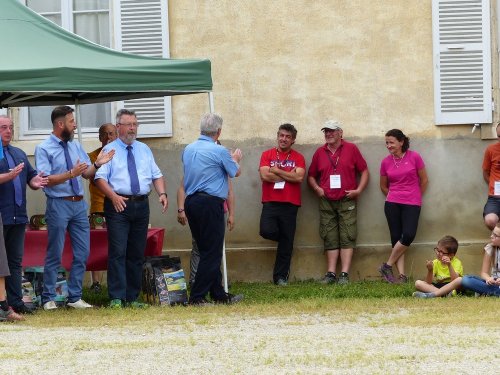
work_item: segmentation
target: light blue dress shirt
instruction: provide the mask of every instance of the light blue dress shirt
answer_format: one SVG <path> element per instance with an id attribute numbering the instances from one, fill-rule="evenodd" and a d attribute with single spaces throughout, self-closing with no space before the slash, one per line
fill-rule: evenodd
<path id="1" fill-rule="evenodd" d="M 100 179 L 105 179 L 115 193 L 123 195 L 132 195 L 130 178 L 127 166 L 127 145 L 118 138 L 104 147 L 103 150 L 108 152 L 114 148 L 115 154 L 112 160 L 100 167 L 95 176 L 95 180 Z M 134 141 L 131 145 L 136 165 L 140 188 L 139 195 L 145 195 L 150 193 L 152 181 L 164 176 L 155 162 L 152 152 L 147 145 L 139 141 Z"/>
<path id="2" fill-rule="evenodd" d="M 228 193 L 228 176 L 234 178 L 239 169 L 239 165 L 231 157 L 230 153 L 225 147 L 216 144 L 212 138 L 207 136 L 201 135 L 198 140 L 188 145 L 185 149 L 182 155 L 182 159 L 184 166 L 184 187 L 186 195 L 191 195 L 197 192 L 202 192 L 225 199 L 227 199 Z"/>
<path id="3" fill-rule="evenodd" d="M 61 140 L 52 133 L 49 138 L 35 147 L 35 156 L 36 168 L 38 172 L 42 172 L 45 176 L 61 174 L 68 171 L 63 147 L 59 143 Z M 83 162 L 90 166 L 91 162 L 87 154 L 78 141 L 73 140 L 68 142 L 68 151 L 73 165 L 76 165 L 78 161 Z M 44 188 L 45 193 L 48 197 L 55 198 L 75 195 L 68 179 L 68 180 L 60 184 Z M 78 175 L 79 190 L 78 195 L 83 196 L 84 194 L 82 177 Z"/>

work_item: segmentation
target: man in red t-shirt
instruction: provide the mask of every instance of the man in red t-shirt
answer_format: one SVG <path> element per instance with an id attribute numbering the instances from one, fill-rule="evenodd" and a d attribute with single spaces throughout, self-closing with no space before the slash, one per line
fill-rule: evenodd
<path id="1" fill-rule="evenodd" d="M 483 211 L 483 216 L 485 224 L 490 230 L 493 230 L 498 222 L 500 214 L 500 122 L 496 128 L 497 137 L 499 141 L 488 146 L 485 151 L 482 167 L 483 171 L 483 177 L 488 186 L 488 198 Z"/>
<path id="2" fill-rule="evenodd" d="M 320 224 L 319 233 L 324 242 L 324 248 L 327 259 L 327 272 L 321 282 L 328 284 L 338 282 L 343 285 L 349 282 L 348 275 L 354 248 L 356 244 L 357 229 L 356 216 L 356 199 L 365 188 L 368 182 L 369 174 L 366 162 L 355 144 L 343 140 L 343 131 L 339 122 L 330 120 L 325 123 L 323 129 L 326 143 L 317 149 L 313 156 L 308 175 L 308 184 L 319 198 Z M 337 280 L 336 267 L 339 254 L 341 261 L 341 275 Z M 357 179 L 359 173 L 359 184 Z"/>
<path id="3" fill-rule="evenodd" d="M 264 238 L 278 242 L 276 258 L 273 273 L 273 280 L 276 285 L 282 286 L 287 285 L 296 227 L 296 216 L 301 203 L 301 184 L 304 178 L 306 165 L 303 155 L 291 148 L 295 142 L 297 131 L 292 124 L 285 123 L 279 126 L 277 137 L 278 146 L 263 152 L 261 156 L 259 171 L 262 182 L 262 199 L 263 207 L 260 220 L 260 235 Z"/>

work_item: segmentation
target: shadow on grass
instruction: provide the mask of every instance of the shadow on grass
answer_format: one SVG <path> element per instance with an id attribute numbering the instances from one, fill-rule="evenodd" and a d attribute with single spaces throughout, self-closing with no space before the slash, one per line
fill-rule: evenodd
<path id="1" fill-rule="evenodd" d="M 300 281 L 296 282 L 292 282 L 287 286 L 277 286 L 270 282 L 248 283 L 244 283 L 240 282 L 232 284 L 230 293 L 237 294 L 243 294 L 245 297 L 244 304 L 266 304 L 281 301 L 302 301 L 305 299 L 315 300 L 314 299 L 326 300 L 333 299 L 365 299 L 398 298 L 411 297 L 413 292 L 415 291 L 413 283 L 397 284 L 390 284 L 380 281 L 368 281 L 352 282 L 347 285 L 324 285 L 314 281 Z M 96 294 L 88 288 L 84 288 L 83 299 L 92 305 L 104 307 L 110 303 L 107 294 L 107 288 L 103 287 L 102 291 Z"/>

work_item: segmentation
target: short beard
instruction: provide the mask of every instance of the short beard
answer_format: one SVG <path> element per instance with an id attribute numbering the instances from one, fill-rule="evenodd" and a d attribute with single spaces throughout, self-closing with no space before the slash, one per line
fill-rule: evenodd
<path id="1" fill-rule="evenodd" d="M 135 140 L 137 136 L 136 134 L 126 134 L 126 135 L 124 139 L 124 143 L 129 144 L 133 143 Z"/>
<path id="2" fill-rule="evenodd" d="M 61 139 L 66 142 L 71 141 L 73 141 L 74 137 L 74 133 L 66 129 L 63 129 L 61 133 Z"/>

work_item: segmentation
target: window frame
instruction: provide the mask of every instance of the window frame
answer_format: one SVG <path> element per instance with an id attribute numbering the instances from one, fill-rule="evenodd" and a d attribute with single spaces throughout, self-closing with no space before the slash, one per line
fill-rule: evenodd
<path id="1" fill-rule="evenodd" d="M 160 124 L 147 124 L 143 121 L 144 126 L 139 127 L 138 138 L 145 137 L 172 137 L 172 113 L 171 96 L 159 98 L 152 98 L 150 104 L 141 99 L 136 102 L 138 107 L 145 105 L 152 109 L 151 114 L 153 116 L 158 113 L 157 118 L 161 117 Z M 109 23 L 108 21 L 110 47 L 108 47 L 122 52 L 122 42 L 121 31 L 122 26 L 120 14 L 122 10 L 122 3 L 134 5 L 134 0 L 108 0 L 108 7 Z M 42 139 L 52 132 L 52 128 L 50 125 L 45 129 L 29 129 L 29 107 L 19 108 L 19 123 L 18 140 L 35 140 Z M 61 3 L 61 12 L 42 12 L 37 14 L 44 16 L 53 14 L 61 16 L 61 26 L 68 31 L 74 33 L 74 18 L 75 14 L 92 12 L 92 10 L 74 10 L 73 4 L 73 0 L 59 0 Z M 170 58 L 169 41 L 168 0 L 157 0 L 161 9 L 161 33 L 162 57 L 166 58 Z M 134 101 L 125 101 L 109 102 L 104 104 L 109 106 L 110 114 L 110 118 L 105 120 L 114 124 L 115 120 L 114 114 L 120 109 L 125 107 L 130 109 L 134 109 Z M 83 138 L 95 138 L 98 132 L 98 126 L 81 128 Z M 140 121 L 148 115 L 142 115 L 139 108 L 138 115 Z M 26 6 L 28 0 L 18 0 Z M 141 1 L 136 0 L 137 6 L 141 6 Z M 156 103 L 157 107 L 153 107 Z M 49 118 L 46 122 L 50 122 Z"/>

